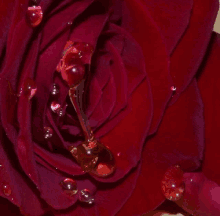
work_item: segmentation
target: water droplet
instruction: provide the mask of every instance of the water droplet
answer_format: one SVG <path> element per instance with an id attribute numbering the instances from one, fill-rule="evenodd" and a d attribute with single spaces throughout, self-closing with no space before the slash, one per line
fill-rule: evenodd
<path id="1" fill-rule="evenodd" d="M 121 152 L 117 153 L 118 158 L 120 155 L 121 157 Z"/>
<path id="2" fill-rule="evenodd" d="M 12 192 L 12 191 L 9 185 L 5 184 L 4 186 L 3 184 L 3 192 L 6 196 L 10 196 Z"/>
<path id="3" fill-rule="evenodd" d="M 0 164 L 0 168 L 4 167 L 2 166 L 4 165 Z"/>
<path id="4" fill-rule="evenodd" d="M 53 132 L 52 128 L 48 127 L 44 127 L 45 135 L 44 133 L 44 138 L 47 139 L 51 138 L 53 136 Z"/>
<path id="5" fill-rule="evenodd" d="M 64 192 L 69 195 L 72 196 L 76 194 L 78 192 L 76 180 L 75 182 L 73 179 L 67 178 L 61 182 L 60 185 L 61 185 Z"/>
<path id="6" fill-rule="evenodd" d="M 64 113 L 62 107 L 61 109 L 61 105 L 55 101 L 54 100 L 51 104 L 51 106 L 50 106 L 52 111 L 57 114 L 59 115 L 57 116 L 61 116 L 59 117 L 63 116 Z"/>
<path id="7" fill-rule="evenodd" d="M 41 7 L 42 6 L 31 6 L 33 7 L 28 7 L 26 17 L 27 21 L 30 26 L 34 27 L 38 26 L 41 22 L 43 18 L 43 13 Z"/>
<path id="8" fill-rule="evenodd" d="M 21 88 L 19 93 L 18 96 L 21 96 L 23 94 L 27 96 L 29 100 L 35 95 L 37 91 L 37 87 L 35 82 L 33 82 L 35 81 L 29 78 L 27 78 L 24 83 L 22 88 Z"/>
<path id="9" fill-rule="evenodd" d="M 93 204 L 94 203 L 94 199 L 91 193 L 88 189 L 84 189 L 80 191 L 79 195 L 79 199 L 82 203 L 83 202 L 90 204 Z"/>
<path id="10" fill-rule="evenodd" d="M 176 91 L 177 87 L 176 89 L 176 86 L 171 86 L 171 88 L 169 88 L 173 91 Z"/>
<path id="11" fill-rule="evenodd" d="M 61 107 L 57 113 L 59 117 L 63 116 L 64 114 L 63 109 Z"/>
<path id="12" fill-rule="evenodd" d="M 68 25 L 72 25 L 73 23 L 74 22 L 70 21 L 69 20 Z"/>
<path id="13" fill-rule="evenodd" d="M 180 200 L 183 195 L 185 189 L 185 185 L 183 179 L 183 172 L 180 168 L 179 166 L 171 166 L 165 173 L 161 183 L 162 191 L 164 195 L 168 200 L 175 201 Z"/>
<path id="14" fill-rule="evenodd" d="M 72 146 L 69 149 L 73 156 L 81 166 L 82 169 L 87 172 L 91 172 L 91 173 L 100 177 L 104 177 L 108 176 L 114 172 L 115 168 L 115 163 L 114 158 L 110 150 L 96 140 L 97 141 L 84 142 L 76 147 Z M 96 144 L 93 143 L 95 142 Z"/>
<path id="15" fill-rule="evenodd" d="M 59 89 L 57 85 L 55 84 L 54 83 L 51 91 L 51 94 L 55 96 L 56 95 L 59 93 Z"/>

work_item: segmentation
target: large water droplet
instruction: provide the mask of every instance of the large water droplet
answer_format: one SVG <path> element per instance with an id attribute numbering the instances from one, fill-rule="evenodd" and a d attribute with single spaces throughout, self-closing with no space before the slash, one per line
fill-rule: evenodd
<path id="1" fill-rule="evenodd" d="M 60 183 L 64 192 L 69 195 L 72 196 L 76 194 L 78 192 L 76 180 L 75 182 L 73 179 L 67 178 Z"/>
<path id="2" fill-rule="evenodd" d="M 171 166 L 165 173 L 161 183 L 162 191 L 164 195 L 167 199 L 172 201 L 176 201 L 182 198 L 184 192 L 185 186 L 183 179 L 183 172 L 180 168 L 179 166 Z"/>
<path id="3" fill-rule="evenodd" d="M 88 189 L 84 189 L 80 191 L 79 195 L 79 199 L 82 203 L 83 202 L 90 204 L 93 204 L 94 203 L 94 199 L 91 193 Z"/>
<path id="4" fill-rule="evenodd" d="M 38 26 L 41 22 L 43 18 L 43 13 L 41 7 L 42 6 L 31 6 L 33 7 L 28 7 L 26 17 L 27 21 L 30 26 L 34 27 Z"/>
<path id="5" fill-rule="evenodd" d="M 113 155 L 110 150 L 96 140 L 92 140 L 94 141 L 90 141 L 84 142 L 76 147 L 72 146 L 70 148 L 70 152 L 71 152 L 73 156 L 81 166 L 84 171 L 89 172 L 100 177 L 106 177 L 112 174 L 115 170 L 115 161 Z"/>

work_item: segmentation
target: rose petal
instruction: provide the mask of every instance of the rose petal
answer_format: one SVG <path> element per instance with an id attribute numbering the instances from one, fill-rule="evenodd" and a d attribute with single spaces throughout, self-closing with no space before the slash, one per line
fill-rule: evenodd
<path id="1" fill-rule="evenodd" d="M 34 149 L 35 153 L 42 159 L 51 166 L 56 169 L 56 168 L 61 171 L 67 173 L 71 175 L 82 175 L 83 173 L 82 169 L 72 160 L 63 156 L 59 154 L 52 153 L 42 148 L 41 148 L 36 144 L 35 143 Z"/>
<path id="2" fill-rule="evenodd" d="M 211 180 L 215 181 L 216 183 L 220 184 L 220 173 L 218 168 L 220 164 L 219 154 L 220 148 L 218 144 L 219 122 L 220 122 L 219 107 L 220 107 L 219 98 L 220 93 L 219 88 L 220 77 L 218 71 L 219 64 L 220 48 L 220 35 L 213 32 L 212 38 L 209 49 L 209 55 L 206 60 L 204 66 L 201 71 L 201 75 L 198 80 L 198 82 L 204 104 L 205 128 L 205 141 L 206 145 L 205 152 L 205 156 L 203 164 L 203 171 L 206 176 Z"/>
<path id="3" fill-rule="evenodd" d="M 176 46 L 177 46 L 179 41 L 187 29 L 187 27 L 189 24 L 191 16 L 191 14 L 193 6 L 193 0 L 185 1 L 183 4 L 182 0 L 166 1 L 162 0 L 156 1 L 142 1 L 146 4 L 149 11 L 152 17 L 160 30 L 160 31 L 163 36 L 169 54 L 171 54 Z"/>
<path id="4" fill-rule="evenodd" d="M 44 35 L 41 46 L 41 52 L 44 51 L 51 42 L 53 43 L 54 42 L 53 40 L 63 31 L 67 31 L 65 30 L 68 26 L 68 22 L 71 21 L 75 20 L 80 14 L 84 12 L 89 5 L 92 4 L 93 0 L 89 0 L 85 1 L 81 1 L 79 2 L 77 1 L 73 3 L 67 7 L 65 7 L 57 13 L 53 12 L 52 18 L 49 19 L 44 28 Z M 58 6 L 61 7 L 61 5 Z M 62 19 L 60 18 L 61 16 L 62 18 Z"/>
<path id="5" fill-rule="evenodd" d="M 166 106 L 171 96 L 170 86 L 172 86 L 172 82 L 169 70 L 169 58 L 166 49 L 164 41 L 162 39 L 161 34 L 156 24 L 150 15 L 148 10 L 146 6 L 139 0 L 127 0 L 125 5 L 123 9 L 123 16 L 124 20 L 121 26 L 130 33 L 141 47 L 145 58 L 146 71 L 150 81 L 151 89 L 153 97 L 154 110 L 153 121 L 152 121 L 150 133 L 154 133 L 156 130 L 163 115 Z"/>
<path id="6" fill-rule="evenodd" d="M 171 165 L 180 164 L 186 170 L 193 170 L 198 168 L 200 164 L 197 162 L 200 160 L 203 149 L 203 133 L 202 108 L 201 101 L 195 80 L 188 89 L 181 96 L 177 102 L 166 110 L 166 114 L 156 135 L 147 141 L 146 145 L 142 154 L 142 162 L 141 173 L 137 181 L 136 187 L 131 197 L 119 213 L 119 215 L 124 215 L 128 214 L 135 215 L 141 215 L 158 207 L 165 198 L 162 193 L 161 188 L 161 180 L 167 168 Z M 139 201 L 137 203 L 137 196 Z"/>
<path id="7" fill-rule="evenodd" d="M 181 206 L 184 210 L 188 211 L 190 214 L 197 215 L 205 216 L 206 215 L 218 215 L 220 210 L 220 200 L 219 196 L 220 188 L 216 183 L 206 178 L 203 173 L 185 173 L 184 176 L 186 180 L 185 181 L 185 193 L 183 199 L 183 200 L 177 202 L 177 204 Z"/>
<path id="8" fill-rule="evenodd" d="M 204 1 L 195 0 L 190 21 L 190 25 L 178 45 L 173 54 L 171 58 L 171 74 L 173 78 L 176 87 L 179 89 L 175 95 L 174 95 L 172 103 L 174 103 L 182 92 L 184 91 L 191 81 L 195 75 L 202 61 L 206 51 L 211 35 L 215 19 L 218 9 L 218 2 L 214 0 L 210 1 L 202 0 Z"/>
<path id="9" fill-rule="evenodd" d="M 107 134 L 100 139 L 100 140 L 106 147 L 107 145 L 115 157 L 116 163 L 117 168 L 115 174 L 111 177 L 105 179 L 95 178 L 100 181 L 107 182 L 112 182 L 117 181 L 130 171 L 132 167 L 135 167 L 140 159 L 141 150 L 149 128 L 151 120 L 151 100 L 149 96 L 149 88 L 148 83 L 145 79 L 133 93 L 129 99 L 129 104 L 125 111 L 120 113 L 121 116 L 124 113 L 126 113 L 126 118 L 121 119 L 118 115 L 113 123 L 115 128 L 111 128 L 110 125 L 106 124 L 99 130 L 111 129 Z M 120 152 L 122 153 L 120 157 L 115 156 Z M 137 116 L 141 116 L 141 118 L 137 122 Z M 101 132 L 98 131 L 96 134 L 98 137 Z M 143 91 L 146 94 L 142 94 Z"/>

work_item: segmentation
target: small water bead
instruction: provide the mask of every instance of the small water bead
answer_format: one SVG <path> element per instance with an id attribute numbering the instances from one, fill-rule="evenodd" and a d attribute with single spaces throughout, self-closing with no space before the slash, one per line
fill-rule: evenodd
<path id="1" fill-rule="evenodd" d="M 76 180 L 75 182 L 73 179 L 67 178 L 61 182 L 60 185 L 61 185 L 63 190 L 67 195 L 72 196 L 76 194 L 78 192 Z"/>
<path id="2" fill-rule="evenodd" d="M 171 88 L 171 91 L 176 91 L 177 87 L 176 89 L 176 86 L 171 86 L 170 90 Z"/>
<path id="3" fill-rule="evenodd" d="M 121 156 L 121 152 L 118 152 L 117 155 L 119 158 Z"/>
<path id="4" fill-rule="evenodd" d="M 64 114 L 63 110 L 60 104 L 55 101 L 53 101 L 50 106 L 52 111 L 57 114 L 57 115 L 61 117 L 61 116 L 65 115 Z"/>
<path id="5" fill-rule="evenodd" d="M 171 166 L 165 173 L 163 178 L 161 182 L 162 191 L 164 195 L 167 199 L 172 201 L 176 201 L 182 198 L 185 189 L 185 185 L 183 179 L 183 172 L 179 166 Z"/>
<path id="6" fill-rule="evenodd" d="M 41 22 L 43 18 L 43 13 L 41 7 L 42 6 L 30 6 L 32 7 L 28 7 L 26 16 L 28 24 L 32 26 L 33 27 L 34 27 L 38 26 Z"/>
<path id="7" fill-rule="evenodd" d="M 71 21 L 70 21 L 66 24 L 71 25 L 74 23 Z"/>
<path id="8" fill-rule="evenodd" d="M 57 113 L 59 117 L 62 117 L 64 114 L 64 112 L 62 108 L 61 107 Z"/>
<path id="9" fill-rule="evenodd" d="M 94 203 L 94 199 L 91 193 L 88 189 L 84 189 L 80 191 L 79 195 L 79 199 L 80 201 L 85 203 L 92 204 Z"/>
<path id="10" fill-rule="evenodd" d="M 55 96 L 55 95 L 59 94 L 59 89 L 57 85 L 55 84 L 54 83 L 51 91 L 51 94 Z"/>
<path id="11" fill-rule="evenodd" d="M 49 127 L 44 127 L 45 135 L 44 133 L 44 138 L 47 139 L 51 138 L 53 135 L 53 129 Z"/>
<path id="12" fill-rule="evenodd" d="M 11 187 L 8 185 L 7 184 L 3 185 L 3 189 L 2 187 L 3 192 L 6 196 L 10 196 L 12 192 Z"/>
<path id="13" fill-rule="evenodd" d="M 37 91 L 37 87 L 35 82 L 33 82 L 35 81 L 29 78 L 27 78 L 24 82 L 24 83 L 18 95 L 19 96 L 21 96 L 23 94 L 28 97 L 29 100 L 35 95 Z"/>

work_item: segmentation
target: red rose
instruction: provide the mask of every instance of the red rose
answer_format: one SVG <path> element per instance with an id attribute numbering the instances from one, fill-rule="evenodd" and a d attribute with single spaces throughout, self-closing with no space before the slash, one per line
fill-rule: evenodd
<path id="1" fill-rule="evenodd" d="M 0 97 L 1 134 L 0 147 L 0 172 L 1 196 L 20 208 L 21 215 L 34 215 L 141 215 L 158 207 L 165 199 L 161 189 L 161 181 L 167 168 L 178 164 L 184 172 L 185 190 L 183 197 L 177 204 L 190 213 L 201 215 L 217 215 L 220 209 L 218 195 L 220 179 L 218 169 L 219 160 L 217 141 L 218 117 L 217 84 L 218 74 L 214 68 L 218 63 L 220 38 L 212 30 L 218 8 L 218 1 L 180 1 L 109 0 L 55 1 L 47 0 L 36 4 L 42 8 L 43 17 L 40 10 L 33 14 L 27 13 L 28 3 L 30 7 L 34 2 L 12 1 L 2 2 L 0 23 L 2 36 L 0 44 L 1 54 Z M 99 177 L 85 173 L 69 152 L 69 147 L 81 144 L 84 139 L 77 116 L 69 100 L 68 92 L 69 88 L 56 70 L 67 41 L 89 43 L 95 48 L 91 62 L 91 73 L 85 91 L 85 111 L 96 137 L 115 157 L 116 171 L 106 178 Z M 82 194 L 90 193 L 92 205 L 78 201 Z M 60 93 L 53 96 L 54 90 Z M 58 88 L 53 90 L 54 82 Z M 34 7 L 31 11 L 41 9 Z"/>

